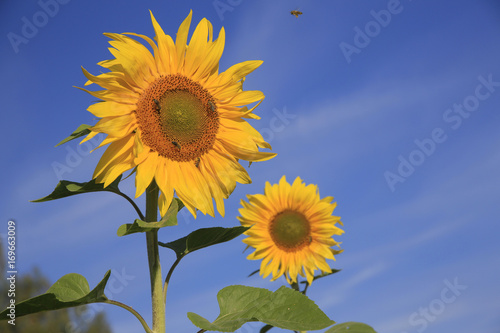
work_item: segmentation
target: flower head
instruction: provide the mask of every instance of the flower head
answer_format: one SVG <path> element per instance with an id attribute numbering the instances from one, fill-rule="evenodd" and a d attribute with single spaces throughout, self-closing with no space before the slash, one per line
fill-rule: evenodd
<path id="1" fill-rule="evenodd" d="M 272 148 L 245 119 L 260 119 L 253 111 L 257 105 L 249 110 L 246 105 L 263 100 L 264 96 L 261 91 L 244 91 L 242 86 L 246 76 L 261 65 L 262 61 L 248 61 L 234 65 L 224 72 L 219 73 L 219 62 L 224 47 L 225 33 L 223 27 L 217 39 L 213 41 L 212 26 L 208 20 L 202 19 L 196 28 L 188 45 L 187 41 L 192 12 L 180 26 L 175 41 L 164 32 L 151 13 L 152 22 L 156 34 L 155 41 L 146 36 L 133 33 L 116 34 L 106 33 L 112 47 L 110 51 L 115 58 L 98 63 L 109 71 L 97 76 L 92 75 L 84 69 L 83 73 L 89 80 L 86 85 L 94 83 L 105 89 L 97 91 L 82 90 L 102 100 L 90 106 L 87 111 L 101 118 L 84 141 L 104 132 L 107 136 L 99 147 L 109 144 L 94 172 L 94 178 L 107 186 L 126 170 L 135 169 L 136 197 L 141 195 L 154 179 L 160 188 L 159 204 L 161 215 L 165 214 L 175 193 L 196 217 L 196 209 L 214 216 L 213 198 L 220 214 L 224 215 L 223 199 L 228 198 L 237 183 L 251 183 L 250 177 L 238 160 L 263 161 L 276 156 L 268 152 L 260 152 L 259 148 Z M 132 37 L 144 40 L 152 51 Z"/>
<path id="2" fill-rule="evenodd" d="M 337 203 L 332 203 L 333 197 L 326 197 L 321 199 L 316 185 L 305 185 L 298 176 L 291 186 L 283 176 L 278 184 L 272 185 L 266 181 L 265 194 L 247 195 L 249 202 L 241 201 L 243 207 L 239 211 L 242 216 L 238 218 L 243 226 L 252 226 L 245 234 L 249 237 L 242 241 L 256 250 L 246 258 L 253 260 L 262 259 L 260 273 L 265 278 L 272 273 L 273 281 L 284 274 L 289 283 L 296 282 L 298 274 L 306 278 L 310 285 L 313 281 L 315 268 L 325 273 L 331 273 L 331 267 L 326 263 L 326 259 L 335 259 L 334 255 L 343 251 L 331 248 L 340 244 L 333 239 L 332 235 L 340 235 L 344 232 L 336 224 L 342 224 L 339 217 L 332 215 Z"/>

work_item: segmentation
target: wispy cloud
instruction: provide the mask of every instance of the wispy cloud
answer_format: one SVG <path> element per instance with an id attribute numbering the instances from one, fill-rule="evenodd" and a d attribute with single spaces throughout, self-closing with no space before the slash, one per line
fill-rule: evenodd
<path id="1" fill-rule="evenodd" d="M 370 279 L 382 273 L 391 267 L 388 263 L 379 261 L 365 268 L 362 268 L 346 280 L 338 284 L 334 284 L 330 287 L 325 288 L 321 293 L 322 296 L 316 300 L 321 307 L 328 308 L 342 303 L 350 296 L 354 289 L 358 287 Z"/>

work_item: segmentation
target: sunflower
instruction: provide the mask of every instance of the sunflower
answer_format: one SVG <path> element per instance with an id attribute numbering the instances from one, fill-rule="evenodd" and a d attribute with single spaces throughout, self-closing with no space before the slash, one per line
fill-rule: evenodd
<path id="1" fill-rule="evenodd" d="M 321 199 L 316 185 L 305 185 L 298 176 L 291 186 L 283 176 L 278 184 L 272 185 L 266 181 L 265 194 L 247 195 L 249 202 L 241 201 L 243 207 L 238 211 L 242 214 L 238 218 L 243 226 L 252 226 L 245 233 L 248 237 L 242 241 L 250 247 L 256 248 L 254 252 L 249 255 L 246 259 L 255 260 L 262 259 L 260 273 L 265 279 L 271 272 L 274 280 L 284 275 L 289 283 L 296 282 L 298 274 L 306 278 L 310 285 L 314 276 L 314 272 L 317 268 L 326 274 L 331 272 L 330 266 L 326 263 L 326 259 L 335 259 L 334 255 L 343 251 L 331 248 L 340 244 L 333 239 L 332 235 L 340 235 L 344 232 L 335 224 L 342 224 L 339 217 L 332 215 L 337 203 L 332 203 L 333 197 L 326 197 Z"/>
<path id="2" fill-rule="evenodd" d="M 94 172 L 95 180 L 107 186 L 125 171 L 133 169 L 135 173 L 136 197 L 140 196 L 154 179 L 160 189 L 159 204 L 161 215 L 165 214 L 175 193 L 196 218 L 196 210 L 214 216 L 213 198 L 220 214 L 224 216 L 224 200 L 234 189 L 237 183 L 251 183 L 249 175 L 239 163 L 240 159 L 253 162 L 268 160 L 276 155 L 268 152 L 260 152 L 259 148 L 272 148 L 245 119 L 260 119 L 252 112 L 264 97 L 262 91 L 243 91 L 244 77 L 261 65 L 262 61 L 246 61 L 233 66 L 219 74 L 219 62 L 225 44 L 225 33 L 222 27 L 217 39 L 213 40 L 211 23 L 204 18 L 197 26 L 188 45 L 187 40 L 192 15 L 191 11 L 178 30 L 175 42 L 170 36 L 166 35 L 151 12 L 151 17 L 156 36 L 154 41 L 146 36 L 133 33 L 105 33 L 111 40 L 109 49 L 114 58 L 97 63 L 109 71 L 95 76 L 83 69 L 83 73 L 89 81 L 84 85 L 95 83 L 105 90 L 93 91 L 79 88 L 100 99 L 87 110 L 100 119 L 82 143 L 100 133 L 108 135 L 98 148 L 109 144 Z M 251 110 L 246 105 L 258 102 Z"/>

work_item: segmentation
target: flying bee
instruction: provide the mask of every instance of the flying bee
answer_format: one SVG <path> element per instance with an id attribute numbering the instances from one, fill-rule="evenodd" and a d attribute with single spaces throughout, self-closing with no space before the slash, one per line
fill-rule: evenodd
<path id="1" fill-rule="evenodd" d="M 157 112 L 158 110 L 159 112 L 161 108 L 160 103 L 158 100 L 154 99 L 153 100 L 156 105 Z"/>
<path id="2" fill-rule="evenodd" d="M 298 17 L 298 16 L 303 14 L 301 11 L 297 10 L 292 10 L 290 13 L 292 14 L 290 15 L 294 15 L 297 19 Z"/>
<path id="3" fill-rule="evenodd" d="M 181 145 L 175 141 L 170 142 L 180 151 L 181 149 Z"/>
<path id="4" fill-rule="evenodd" d="M 200 159 L 198 156 L 195 160 L 195 165 L 198 169 L 199 168 L 200 160 Z"/>

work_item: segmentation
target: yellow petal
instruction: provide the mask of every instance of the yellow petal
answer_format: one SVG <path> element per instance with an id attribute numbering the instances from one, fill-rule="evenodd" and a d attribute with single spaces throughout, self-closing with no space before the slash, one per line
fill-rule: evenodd
<path id="1" fill-rule="evenodd" d="M 136 188 L 136 192 L 135 196 L 136 198 L 143 194 L 146 189 L 151 183 L 155 174 L 158 163 L 158 155 L 156 152 L 152 152 L 148 154 L 148 157 L 141 164 L 137 165 L 137 169 L 135 181 Z"/>
<path id="2" fill-rule="evenodd" d="M 184 74 L 188 76 L 192 76 L 198 69 L 205 58 L 208 50 L 207 37 L 209 29 L 208 22 L 204 17 L 199 23 L 195 29 L 192 36 L 190 41 L 189 46 L 186 51 L 185 57 L 184 68 Z"/>
<path id="3" fill-rule="evenodd" d="M 94 172 L 93 178 L 95 178 L 106 171 L 116 160 L 123 156 L 130 155 L 132 156 L 131 149 L 133 145 L 134 139 L 134 135 L 130 135 L 115 142 L 111 143 L 102 156 Z"/>
<path id="4" fill-rule="evenodd" d="M 156 20 L 151 11 L 150 12 L 152 21 L 156 36 L 155 38 L 158 44 L 158 52 L 155 56 L 155 59 L 159 73 L 163 75 L 168 74 L 177 73 L 177 65 L 178 61 L 176 48 L 172 39 L 169 35 L 166 35 L 161 27 Z"/>
<path id="5" fill-rule="evenodd" d="M 163 157 L 159 157 L 157 161 L 157 168 L 155 174 L 155 178 L 158 185 L 160 189 L 164 196 L 164 203 L 165 209 L 168 209 L 173 199 L 173 192 L 174 192 L 171 180 L 175 174 L 169 171 L 168 166 L 169 160 Z M 166 210 L 162 212 L 162 216 L 166 214 Z"/>
<path id="6" fill-rule="evenodd" d="M 106 101 L 96 103 L 92 104 L 86 109 L 90 112 L 95 116 L 100 118 L 109 117 L 113 117 L 125 115 L 130 114 L 134 109 L 135 111 L 136 106 L 131 104 L 126 104 L 114 102 Z"/>
<path id="7" fill-rule="evenodd" d="M 253 91 L 243 91 L 238 94 L 226 103 L 229 105 L 238 106 L 246 105 L 263 99 L 265 98 L 264 94 L 260 91 L 255 90 Z"/>
<path id="8" fill-rule="evenodd" d="M 105 133 L 115 137 L 123 137 L 129 134 L 137 127 L 137 123 L 134 115 L 130 114 L 126 114 L 126 115 L 114 117 L 107 117 L 100 120 L 97 124 L 92 127 L 92 131 Z"/>
<path id="9" fill-rule="evenodd" d="M 186 49 L 188 34 L 192 16 L 192 10 L 190 12 L 184 21 L 183 21 L 178 30 L 176 39 L 175 44 L 177 56 L 178 64 L 177 70 L 180 70 L 182 65 L 184 65 L 184 61 Z"/>
<path id="10" fill-rule="evenodd" d="M 229 79 L 232 81 L 238 81 L 252 72 L 260 66 L 263 62 L 264 61 L 258 60 L 253 60 L 251 61 L 247 61 L 233 65 L 229 69 L 224 72 L 224 77 L 225 79 Z"/>

